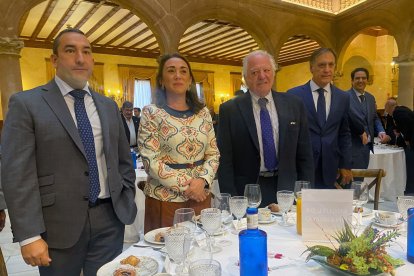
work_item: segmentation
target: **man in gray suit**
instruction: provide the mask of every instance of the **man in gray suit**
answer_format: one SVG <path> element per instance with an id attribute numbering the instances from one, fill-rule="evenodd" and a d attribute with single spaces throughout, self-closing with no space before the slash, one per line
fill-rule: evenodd
<path id="1" fill-rule="evenodd" d="M 369 162 L 370 150 L 373 150 L 373 143 L 375 134 L 377 134 L 380 139 L 381 143 L 386 143 L 391 139 L 385 132 L 380 120 L 377 115 L 376 109 L 376 105 L 374 96 L 365 90 L 369 77 L 369 73 L 367 69 L 363 68 L 356 68 L 351 72 L 352 88 L 348 91 L 350 95 L 350 114 L 351 120 L 357 120 L 363 125 L 365 132 L 361 135 L 351 129 L 352 143 L 352 168 L 357 169 L 364 169 L 368 168 Z"/>
<path id="2" fill-rule="evenodd" d="M 91 90 L 87 82 L 92 73 L 94 63 L 90 44 L 84 34 L 76 29 L 66 29 L 57 36 L 54 42 L 51 60 L 56 70 L 56 77 L 48 84 L 11 96 L 9 103 L 9 109 L 3 130 L 2 141 L 3 150 L 2 161 L 2 183 L 15 241 L 20 243 L 22 255 L 27 264 L 39 267 L 40 275 L 80 275 L 82 270 L 85 276 L 94 275 L 101 266 L 121 253 L 122 249 L 125 224 L 131 224 L 136 216 L 136 206 L 134 202 L 135 189 L 134 185 L 135 175 L 123 126 L 117 106 L 115 102 Z"/>

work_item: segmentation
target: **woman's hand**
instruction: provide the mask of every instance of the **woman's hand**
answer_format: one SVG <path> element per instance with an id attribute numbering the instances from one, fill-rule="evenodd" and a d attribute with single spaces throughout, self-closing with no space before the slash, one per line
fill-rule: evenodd
<path id="1" fill-rule="evenodd" d="M 200 202 L 204 201 L 207 197 L 208 193 L 206 193 L 205 188 L 206 181 L 202 178 L 193 178 L 184 183 L 184 186 L 188 185 L 187 189 L 184 193 L 187 197 L 198 202 Z"/>

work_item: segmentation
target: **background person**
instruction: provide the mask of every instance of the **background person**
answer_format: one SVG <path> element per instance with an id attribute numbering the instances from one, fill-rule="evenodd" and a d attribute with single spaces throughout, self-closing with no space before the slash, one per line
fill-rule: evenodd
<path id="1" fill-rule="evenodd" d="M 219 157 L 212 121 L 209 111 L 198 99 L 195 82 L 190 65 L 184 57 L 177 53 L 161 56 L 157 76 L 156 104 L 152 104 L 143 108 L 141 123 L 138 140 L 138 145 L 145 169 L 148 174 L 148 179 L 144 189 L 146 197 L 145 208 L 145 232 L 158 228 L 172 226 L 174 214 L 176 209 L 185 207 L 194 208 L 198 215 L 202 209 L 209 207 L 211 200 L 210 191 L 213 180 L 218 167 Z"/>
<path id="2" fill-rule="evenodd" d="M 129 143 L 130 147 L 136 147 L 137 145 L 137 136 L 139 128 L 140 120 L 140 119 L 132 115 L 133 113 L 133 105 L 130 101 L 125 101 L 122 106 L 121 108 L 122 114 L 121 118 L 124 126 L 126 136 Z"/>

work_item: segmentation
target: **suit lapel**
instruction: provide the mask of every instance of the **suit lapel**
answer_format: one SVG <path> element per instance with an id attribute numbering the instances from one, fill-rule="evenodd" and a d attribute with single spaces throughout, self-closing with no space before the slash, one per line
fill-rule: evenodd
<path id="1" fill-rule="evenodd" d="M 288 103 L 284 100 L 285 99 L 275 92 L 272 91 L 272 94 L 276 108 L 276 110 L 278 118 L 279 129 L 278 131 L 279 135 L 278 152 L 279 158 L 280 156 L 280 150 L 285 144 L 285 136 L 287 132 L 288 123 L 288 119 L 285 114 L 289 114 L 289 108 Z"/>
<path id="2" fill-rule="evenodd" d="M 334 86 L 332 84 L 331 87 L 331 101 L 329 114 L 325 126 L 328 126 L 336 115 L 334 111 L 337 110 L 341 110 L 340 105 L 342 104 L 338 96 L 338 92 Z"/>
<path id="3" fill-rule="evenodd" d="M 251 137 L 257 150 L 260 151 L 258 137 L 255 120 L 254 119 L 252 103 L 251 99 L 250 92 L 246 92 L 244 95 L 238 96 L 238 99 L 236 99 L 237 104 L 240 112 L 247 127 Z"/>
<path id="4" fill-rule="evenodd" d="M 54 81 L 51 81 L 42 88 L 45 92 L 42 95 L 45 100 L 68 133 L 84 156 L 86 157 L 81 139 L 80 138 L 78 130 L 74 122 L 67 105 L 58 87 Z"/>
<path id="5" fill-rule="evenodd" d="M 93 99 L 98 112 L 101 125 L 101 129 L 103 138 L 103 145 L 105 156 L 109 156 L 109 123 L 108 125 L 109 120 L 108 115 L 106 111 L 105 104 L 102 98 L 97 96 L 98 94 L 94 92 L 90 89 L 92 96 Z"/>

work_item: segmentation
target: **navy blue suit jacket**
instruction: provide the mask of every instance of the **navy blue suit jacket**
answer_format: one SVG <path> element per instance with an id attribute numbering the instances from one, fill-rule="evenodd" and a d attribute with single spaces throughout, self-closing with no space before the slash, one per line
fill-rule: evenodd
<path id="1" fill-rule="evenodd" d="M 331 85 L 331 100 L 330 111 L 328 115 L 326 123 L 323 127 L 319 124 L 315 106 L 309 81 L 305 84 L 291 89 L 286 92 L 300 97 L 303 101 L 307 110 L 307 115 L 312 145 L 315 168 L 315 175 L 323 175 L 323 183 L 317 183 L 318 185 L 331 186 L 335 183 L 338 168 L 342 168 L 351 169 L 351 135 L 348 121 L 349 109 L 349 95 L 345 92 Z"/>
<path id="2" fill-rule="evenodd" d="M 243 195 L 245 183 L 257 183 L 260 169 L 260 153 L 258 137 L 253 111 L 251 96 L 248 92 L 224 103 L 220 106 L 217 142 L 221 154 L 218 174 L 220 190 L 235 195 Z M 293 190 L 295 180 L 307 180 L 313 182 L 313 173 L 314 169 L 306 115 L 303 103 L 295 97 L 282 93 L 272 92 L 278 116 L 279 127 L 278 164 L 279 172 L 277 190 Z"/>

